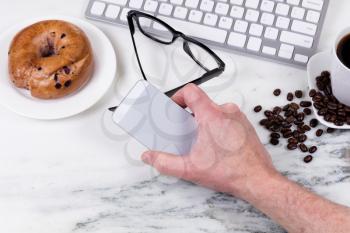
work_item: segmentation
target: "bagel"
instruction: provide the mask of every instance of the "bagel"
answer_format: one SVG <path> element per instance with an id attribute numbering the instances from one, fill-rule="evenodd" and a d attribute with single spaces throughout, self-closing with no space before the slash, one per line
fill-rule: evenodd
<path id="1" fill-rule="evenodd" d="M 66 96 L 74 92 L 80 88 L 91 78 L 93 71 L 93 54 L 89 40 L 83 31 L 73 24 L 59 20 L 48 20 L 35 23 L 25 28 L 16 35 L 12 41 L 9 50 L 9 63 L 8 63 L 10 78 L 13 84 L 17 87 L 29 90 L 32 96 L 41 99 L 54 99 Z"/>

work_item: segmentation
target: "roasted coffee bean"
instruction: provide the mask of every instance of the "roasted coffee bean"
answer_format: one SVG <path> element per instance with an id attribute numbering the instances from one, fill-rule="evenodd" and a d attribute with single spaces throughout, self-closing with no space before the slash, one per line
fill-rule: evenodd
<path id="1" fill-rule="evenodd" d="M 293 93 L 289 92 L 287 95 L 287 99 L 288 101 L 292 101 L 294 98 Z"/>
<path id="2" fill-rule="evenodd" d="M 316 134 L 317 137 L 321 137 L 324 131 L 322 129 L 318 129 L 315 134 Z"/>
<path id="3" fill-rule="evenodd" d="M 341 121 L 336 120 L 334 123 L 336 126 L 343 126 L 345 123 Z"/>
<path id="4" fill-rule="evenodd" d="M 269 110 L 266 110 L 264 113 L 265 116 L 268 117 L 272 116 L 273 114 L 273 112 Z"/>
<path id="5" fill-rule="evenodd" d="M 310 131 L 311 129 L 311 127 L 307 125 L 304 125 L 302 126 L 305 131 Z"/>
<path id="6" fill-rule="evenodd" d="M 309 92 L 309 95 L 311 98 L 315 96 L 317 92 L 315 89 L 311 89 Z"/>
<path id="7" fill-rule="evenodd" d="M 335 129 L 333 128 L 327 128 L 327 133 L 331 134 L 331 133 L 335 132 Z"/>
<path id="8" fill-rule="evenodd" d="M 297 120 L 293 122 L 295 123 L 294 124 L 298 126 L 300 126 L 304 124 L 304 122 L 302 121 Z"/>
<path id="9" fill-rule="evenodd" d="M 288 132 L 292 132 L 290 128 L 282 128 L 281 131 L 282 134 L 284 134 Z"/>
<path id="10" fill-rule="evenodd" d="M 317 113 L 319 114 L 317 115 L 324 116 L 327 114 L 327 109 L 325 108 L 320 109 Z"/>
<path id="11" fill-rule="evenodd" d="M 292 126 L 293 125 L 287 122 L 282 122 L 281 126 L 283 127 L 281 128 L 291 128 Z"/>
<path id="12" fill-rule="evenodd" d="M 288 143 L 294 144 L 298 144 L 298 140 L 294 138 L 289 138 L 288 141 Z"/>
<path id="13" fill-rule="evenodd" d="M 72 81 L 73 80 L 67 80 L 64 84 L 65 87 L 67 88 L 71 85 Z"/>
<path id="14" fill-rule="evenodd" d="M 330 77 L 330 72 L 328 71 L 322 71 L 321 76 L 326 77 Z"/>
<path id="15" fill-rule="evenodd" d="M 297 130 L 300 134 L 304 134 L 306 132 L 303 128 L 302 126 L 298 126 L 297 129 Z"/>
<path id="16" fill-rule="evenodd" d="M 284 115 L 285 117 L 289 117 L 294 115 L 294 111 L 288 110 L 287 110 Z"/>
<path id="17" fill-rule="evenodd" d="M 323 108 L 323 106 L 319 103 L 316 102 L 312 105 L 318 110 L 319 110 Z"/>
<path id="18" fill-rule="evenodd" d="M 309 101 L 301 101 L 300 104 L 301 107 L 308 107 L 312 106 L 312 103 Z"/>
<path id="19" fill-rule="evenodd" d="M 292 102 L 290 105 L 290 109 L 295 111 L 299 109 L 301 107 L 296 103 Z"/>
<path id="20" fill-rule="evenodd" d="M 307 157 L 304 157 L 303 161 L 306 163 L 310 163 L 313 159 L 313 156 L 309 155 L 305 156 Z"/>
<path id="21" fill-rule="evenodd" d="M 293 136 L 293 133 L 290 131 L 289 131 L 283 134 L 284 139 L 285 138 L 289 138 Z"/>
<path id="22" fill-rule="evenodd" d="M 59 89 L 63 86 L 59 83 L 56 83 L 55 86 L 56 89 Z"/>
<path id="23" fill-rule="evenodd" d="M 276 138 L 271 138 L 270 141 L 271 144 L 274 145 L 278 145 L 279 144 L 279 140 Z"/>
<path id="24" fill-rule="evenodd" d="M 296 117 L 297 120 L 299 121 L 303 121 L 305 117 L 305 114 L 301 112 L 302 113 L 298 113 Z"/>
<path id="25" fill-rule="evenodd" d="M 276 115 L 278 115 L 282 112 L 282 108 L 277 106 L 275 107 L 274 107 L 272 112 Z"/>
<path id="26" fill-rule="evenodd" d="M 311 121 L 310 119 L 310 124 L 309 125 L 313 128 L 317 127 L 318 123 L 319 123 L 317 119 L 312 119 Z"/>
<path id="27" fill-rule="evenodd" d="M 300 136 L 296 139 L 298 139 L 298 142 L 302 143 L 306 141 L 307 140 L 307 136 L 304 134 L 300 134 L 302 135 L 298 135 Z"/>
<path id="28" fill-rule="evenodd" d="M 300 135 L 300 133 L 296 130 L 294 130 L 293 133 L 293 137 L 297 139 Z"/>
<path id="29" fill-rule="evenodd" d="M 298 98 L 302 98 L 303 96 L 303 92 L 301 90 L 297 90 L 296 92 L 295 90 L 295 96 Z"/>
<path id="30" fill-rule="evenodd" d="M 313 154 L 314 153 L 316 152 L 318 148 L 315 146 L 313 146 L 309 148 L 309 153 Z"/>
<path id="31" fill-rule="evenodd" d="M 300 150 L 305 153 L 308 152 L 308 147 L 303 143 L 302 142 L 299 146 Z"/>
<path id="32" fill-rule="evenodd" d="M 306 115 L 311 115 L 312 113 L 311 109 L 309 108 L 304 108 L 303 111 Z"/>
<path id="33" fill-rule="evenodd" d="M 262 110 L 262 106 L 260 105 L 254 107 L 254 112 L 258 113 L 259 112 Z"/>
<path id="34" fill-rule="evenodd" d="M 281 93 L 281 89 L 275 89 L 273 92 L 273 93 L 275 96 L 279 96 Z"/>
<path id="35" fill-rule="evenodd" d="M 270 136 L 271 138 L 275 138 L 278 139 L 282 136 L 278 133 L 274 132 L 275 133 L 271 133 Z"/>
<path id="36" fill-rule="evenodd" d="M 289 123 L 289 124 L 294 122 L 296 120 L 294 116 L 290 116 L 286 118 L 285 121 Z"/>
<path id="37" fill-rule="evenodd" d="M 327 104 L 327 108 L 331 110 L 336 110 L 337 108 L 337 104 L 332 102 L 330 102 Z"/>
<path id="38" fill-rule="evenodd" d="M 293 143 L 289 143 L 287 146 L 287 147 L 289 150 L 293 150 L 297 149 L 298 145 Z"/>
<path id="39" fill-rule="evenodd" d="M 285 105 L 282 109 L 283 111 L 287 111 L 289 108 L 289 104 Z"/>

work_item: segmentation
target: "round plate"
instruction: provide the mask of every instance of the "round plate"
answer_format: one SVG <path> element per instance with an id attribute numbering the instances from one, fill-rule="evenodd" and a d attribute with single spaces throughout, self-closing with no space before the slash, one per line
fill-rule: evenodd
<path id="1" fill-rule="evenodd" d="M 320 75 L 322 71 L 328 70 L 329 71 L 331 70 L 332 60 L 331 51 L 324 51 L 326 52 L 321 52 L 313 56 L 310 60 L 307 67 L 308 79 L 308 81 L 310 89 L 314 89 L 316 90 L 318 89 L 316 85 L 316 77 Z M 328 127 L 334 128 L 337 129 L 350 129 L 350 125 L 338 126 L 332 123 L 325 121 L 323 117 L 318 115 L 316 110 L 314 106 L 313 105 L 313 110 L 319 122 Z"/>
<path id="2" fill-rule="evenodd" d="M 113 82 L 116 74 L 117 62 L 114 49 L 110 41 L 101 30 L 89 23 L 80 19 L 64 16 L 51 16 L 32 19 L 16 25 L 0 35 L 0 45 L 2 49 L 0 51 L 0 104 L 17 113 L 24 116 L 37 119 L 49 120 L 65 118 L 78 114 L 91 107 L 106 93 Z M 39 21 L 53 19 L 64 20 L 76 25 L 84 31 L 89 38 L 94 54 L 94 72 L 92 78 L 81 89 L 70 95 L 59 99 L 49 100 L 43 100 L 32 97 L 29 91 L 15 87 L 10 80 L 8 72 L 8 51 L 11 41 L 18 32 L 27 26 Z"/>

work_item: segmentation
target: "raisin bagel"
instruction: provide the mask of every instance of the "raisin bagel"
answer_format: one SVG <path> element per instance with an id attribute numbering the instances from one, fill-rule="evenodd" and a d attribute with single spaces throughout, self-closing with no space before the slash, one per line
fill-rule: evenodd
<path id="1" fill-rule="evenodd" d="M 9 71 L 11 80 L 16 87 L 30 90 L 32 96 L 42 99 L 54 99 L 69 95 L 81 87 L 91 78 L 93 70 L 93 55 L 90 43 L 84 32 L 76 26 L 68 22 L 57 20 L 49 20 L 36 23 L 24 29 L 16 35 L 11 44 L 9 51 Z"/>

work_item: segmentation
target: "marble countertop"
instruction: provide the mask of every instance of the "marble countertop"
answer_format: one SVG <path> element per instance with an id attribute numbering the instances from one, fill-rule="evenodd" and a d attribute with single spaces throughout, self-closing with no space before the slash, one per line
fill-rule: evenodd
<path id="1" fill-rule="evenodd" d="M 52 233 L 85 232 L 99 233 L 116 232 L 128 233 L 145 232 L 155 233 L 172 232 L 207 233 L 236 232 L 285 232 L 278 225 L 246 202 L 173 178 L 160 176 L 154 170 L 140 162 L 140 155 L 145 149 L 134 140 L 128 137 L 112 123 L 106 108 L 117 103 L 140 76 L 133 62 L 133 54 L 128 31 L 99 23 L 94 23 L 106 33 L 113 43 L 118 55 L 118 78 L 111 89 L 101 101 L 92 108 L 77 116 L 57 121 L 38 121 L 18 116 L 0 106 L 0 231 L 10 233 L 31 233 L 48 232 Z M 325 197 L 338 203 L 350 206 L 350 131 L 340 131 L 317 138 L 310 135 L 311 141 L 320 147 L 313 162 L 309 164 L 302 163 L 303 155 L 299 152 L 288 152 L 283 145 L 275 147 L 268 145 L 267 137 L 268 133 L 257 124 L 262 115 L 252 113 L 253 106 L 260 104 L 267 108 L 285 102 L 283 98 L 273 97 L 272 90 L 278 87 L 284 92 L 300 89 L 307 91 L 306 71 L 254 59 L 217 51 L 225 61 L 228 68 L 222 77 L 208 83 L 203 87 L 216 102 L 221 103 L 233 101 L 239 105 L 256 127 L 259 135 L 269 151 L 277 168 L 285 175 Z M 3 0 L 0 17 L 0 32 L 23 19 L 40 15 L 61 14 L 82 17 L 87 0 L 66 1 L 40 0 L 27 1 L 23 0 Z M 350 2 L 345 0 L 331 1 L 319 48 L 320 52 L 330 48 L 337 32 L 347 26 Z"/>

